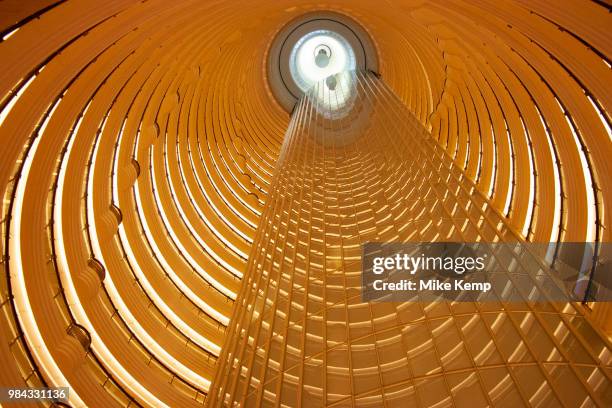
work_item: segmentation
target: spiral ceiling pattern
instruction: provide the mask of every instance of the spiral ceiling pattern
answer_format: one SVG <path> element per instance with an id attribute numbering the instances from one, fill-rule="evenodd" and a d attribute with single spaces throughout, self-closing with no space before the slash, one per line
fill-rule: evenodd
<path id="1" fill-rule="evenodd" d="M 206 1 L 186 0 L 30 1 L 6 0 L 0 4 L 0 185 L 2 193 L 2 267 L 6 278 L 1 280 L 0 383 L 20 386 L 71 385 L 71 406 L 199 406 L 206 400 L 229 324 L 290 117 L 273 98 L 266 77 L 267 52 L 276 34 L 291 20 L 310 11 L 327 10 L 349 16 L 364 27 L 377 47 L 381 77 L 500 214 L 518 237 L 533 242 L 578 241 L 609 242 L 612 193 L 611 93 L 612 8 L 604 1 L 531 2 L 454 1 L 400 1 L 336 0 L 324 3 L 309 1 Z M 610 314 L 596 305 L 587 313 L 597 330 L 610 330 Z M 609 345 L 597 364 L 608 366 L 604 376 L 609 381 Z"/>

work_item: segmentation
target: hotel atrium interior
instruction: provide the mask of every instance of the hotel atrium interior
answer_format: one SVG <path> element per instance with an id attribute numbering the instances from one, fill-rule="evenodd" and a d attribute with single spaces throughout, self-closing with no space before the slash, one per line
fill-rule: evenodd
<path id="1" fill-rule="evenodd" d="M 0 160 L 2 278 L 0 282 L 0 406 L 145 407 L 612 407 L 612 263 L 607 245 L 612 239 L 612 4 L 607 0 L 507 0 L 4 0 L 0 2 Z M 545 244 L 549 251 L 530 255 L 540 270 L 530 286 L 522 286 L 509 271 L 530 266 L 519 256 L 507 261 L 504 285 L 485 300 L 365 301 L 362 291 L 362 246 L 369 242 L 424 242 Z M 554 268 L 571 258 L 560 243 L 581 243 L 596 249 L 577 281 L 563 281 Z M 68 388 L 66 398 L 10 398 L 9 389 Z M 568 284 L 572 298 L 551 297 L 547 281 Z"/>

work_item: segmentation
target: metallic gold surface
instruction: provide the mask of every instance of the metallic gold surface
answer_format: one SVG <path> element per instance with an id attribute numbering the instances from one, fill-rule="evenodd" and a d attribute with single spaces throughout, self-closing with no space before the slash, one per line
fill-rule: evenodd
<path id="1" fill-rule="evenodd" d="M 0 385 L 16 387 L 70 386 L 70 406 L 193 406 L 205 404 L 224 345 L 240 339 L 230 324 L 231 316 L 249 305 L 236 302 L 252 269 L 247 267 L 255 243 L 261 243 L 256 231 L 274 193 L 275 173 L 291 117 L 274 101 L 266 77 L 267 52 L 277 32 L 299 15 L 323 9 L 345 14 L 363 26 L 376 45 L 382 82 L 430 135 L 426 145 L 451 162 L 518 238 L 535 242 L 578 241 L 609 242 L 612 185 L 610 132 L 612 27 L 610 8 L 604 1 L 377 1 L 364 0 L 314 1 L 78 0 L 7 0 L 0 2 L 0 185 L 3 198 L 0 220 L 3 277 L 0 281 Z M 402 321 L 417 331 L 410 343 L 423 344 L 424 356 L 410 376 L 396 382 L 417 404 L 521 405 L 549 401 L 610 405 L 610 360 L 607 337 L 612 333 L 610 303 L 595 303 L 537 312 L 523 308 L 496 315 L 473 309 L 456 311 L 446 304 L 426 305 Z M 338 395 L 354 391 L 361 399 L 369 396 L 357 381 L 396 366 L 384 359 L 396 352 L 373 349 L 371 344 L 412 349 L 374 334 L 362 344 L 364 369 L 349 389 L 344 381 Z M 342 368 L 326 377 L 316 370 L 320 401 L 349 405 L 358 400 L 331 395 L 335 380 L 358 368 L 345 353 L 337 363 L 320 366 Z M 308 228 L 320 228 L 323 218 L 340 210 L 325 207 L 324 197 L 313 197 Z M 387 225 L 398 213 L 364 206 L 364 229 L 373 228 L 372 211 Z M 370 403 L 375 405 L 388 383 L 379 375 Z M 342 252 L 330 249 L 329 257 L 316 262 L 341 263 Z M 435 240 L 438 229 L 424 223 L 421 236 Z M 291 395 L 279 381 L 272 382 L 275 395 Z M 339 182 L 358 175 L 333 174 Z M 369 125 L 354 112 L 357 127 Z M 371 331 L 388 323 L 374 319 Z M 398 122 L 381 122 L 377 132 Z M 271 394 L 253 393 L 266 402 Z M 234 396 L 250 394 L 246 386 Z M 421 186 L 410 177 L 407 185 Z"/>
<path id="2" fill-rule="evenodd" d="M 230 328 L 232 335 L 225 344 L 209 398 L 210 405 L 271 406 L 450 406 L 467 404 L 471 406 L 553 406 L 604 405 L 611 385 L 604 372 L 610 361 L 609 342 L 591 329 L 575 306 L 563 302 L 531 301 L 527 292 L 519 301 L 455 302 L 362 302 L 361 245 L 367 242 L 513 242 L 521 240 L 504 219 L 389 89 L 374 74 L 348 73 L 336 75 L 338 85 L 332 89 L 323 80 L 301 99 L 287 131 L 260 224 Z M 589 384 L 576 365 L 598 377 L 596 388 Z M 351 101 L 338 107 L 338 100 Z M 496 376 L 495 385 L 486 380 Z"/>

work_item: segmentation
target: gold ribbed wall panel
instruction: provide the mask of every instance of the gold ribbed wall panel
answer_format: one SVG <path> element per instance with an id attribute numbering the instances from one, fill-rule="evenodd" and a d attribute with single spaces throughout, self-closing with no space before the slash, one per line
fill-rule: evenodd
<path id="1" fill-rule="evenodd" d="M 610 82 L 610 12 L 604 2 L 584 1 L 551 2 L 421 1 L 391 1 L 384 3 L 361 0 L 321 2 L 233 1 L 83 1 L 5 0 L 0 5 L 0 190 L 3 194 L 1 222 L 2 266 L 6 278 L 1 280 L 0 383 L 23 386 L 68 382 L 73 388 L 73 406 L 124 406 L 128 404 L 186 406 L 201 404 L 208 390 L 242 278 L 290 116 L 274 102 L 265 80 L 266 51 L 276 32 L 295 16 L 321 9 L 345 13 L 363 25 L 377 46 L 383 80 L 507 221 L 511 229 L 530 240 L 610 240 Z M 87 354 L 67 329 L 77 323 L 89 332 Z M 595 304 L 593 320 L 609 331 L 609 310 Z M 38 352 L 43 341 L 50 353 Z"/>
<path id="2" fill-rule="evenodd" d="M 218 362 L 217 373 L 209 398 L 210 406 L 357 406 L 361 407 L 498 406 L 604 406 L 612 382 L 605 371 L 612 359 L 609 345 L 571 304 L 546 301 L 533 302 L 523 294 L 520 301 L 511 301 L 498 294 L 493 302 L 362 302 L 362 245 L 368 242 L 517 242 L 521 239 L 479 191 L 394 94 L 372 74 L 339 74 L 332 90 L 322 81 L 300 100 L 286 134 L 268 199 L 262 216 L 232 322 L 231 333 Z M 530 296 L 543 293 L 536 283 Z"/>

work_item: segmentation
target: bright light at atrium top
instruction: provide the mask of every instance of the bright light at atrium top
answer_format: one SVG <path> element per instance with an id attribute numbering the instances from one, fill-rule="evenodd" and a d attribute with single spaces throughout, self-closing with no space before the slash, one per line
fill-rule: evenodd
<path id="1" fill-rule="evenodd" d="M 291 52 L 290 59 L 290 70 L 293 78 L 302 91 L 307 92 L 315 83 L 335 74 L 345 71 L 355 70 L 356 64 L 354 52 L 351 46 L 345 38 L 335 32 L 327 30 L 317 30 L 307 34 L 298 41 Z"/>

